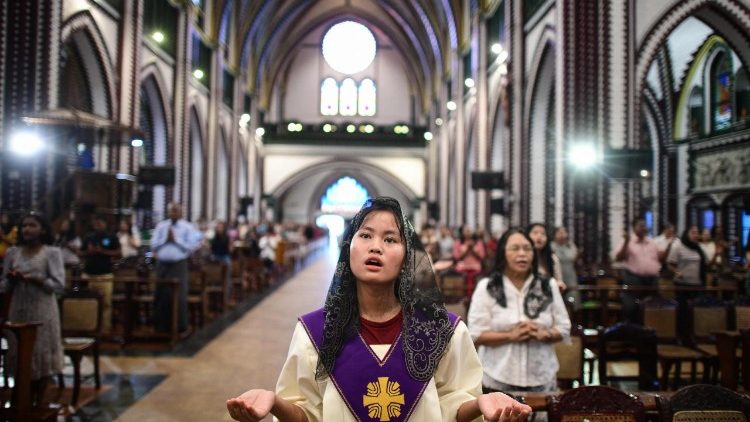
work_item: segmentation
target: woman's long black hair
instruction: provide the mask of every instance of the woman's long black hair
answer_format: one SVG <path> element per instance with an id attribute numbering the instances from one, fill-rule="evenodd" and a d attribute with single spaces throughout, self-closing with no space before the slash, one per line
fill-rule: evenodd
<path id="1" fill-rule="evenodd" d="M 320 380 L 331 373 L 336 359 L 344 344 L 350 337 L 357 334 L 359 326 L 359 312 L 357 296 L 357 282 L 351 269 L 349 250 L 352 239 L 368 215 L 376 211 L 386 211 L 393 214 L 405 246 L 404 265 L 394 285 L 394 293 L 402 308 L 403 321 L 402 342 L 408 372 L 414 379 L 425 381 L 431 378 L 450 341 L 454 327 L 443 304 L 429 258 L 423 247 L 415 230 L 403 214 L 398 201 L 387 196 L 366 200 L 362 208 L 352 220 L 344 236 L 336 269 L 324 306 L 325 316 L 323 339 L 316 370 L 316 378 Z"/>
<path id="2" fill-rule="evenodd" d="M 538 262 L 543 265 L 548 273 L 548 277 L 554 277 L 555 271 L 554 262 L 552 257 L 553 253 L 551 247 L 551 239 L 549 233 L 546 226 L 542 223 L 531 223 L 526 229 L 525 233 L 528 237 L 533 229 L 538 226 L 543 229 L 547 238 L 547 241 L 545 245 L 539 253 Z M 532 240 L 532 245 L 536 249 Z M 535 256 L 536 259 L 536 253 Z"/>
<path id="3" fill-rule="evenodd" d="M 533 319 L 552 302 L 552 293 L 549 281 L 549 277 L 540 275 L 538 269 L 538 255 L 533 243 L 527 232 L 519 228 L 510 228 L 499 239 L 496 253 L 495 266 L 491 274 L 487 289 L 490 295 L 495 298 L 498 304 L 502 307 L 507 307 L 507 301 L 504 289 L 503 276 L 507 267 L 506 250 L 508 239 L 515 234 L 520 234 L 527 240 L 532 247 L 533 258 L 530 272 L 533 277 L 532 285 L 524 301 L 524 312 L 528 317 Z"/>
<path id="4" fill-rule="evenodd" d="M 687 226 L 683 232 L 681 239 L 682 244 L 687 248 L 696 252 L 700 255 L 700 279 L 702 284 L 705 285 L 706 283 L 707 261 L 705 254 L 703 250 L 700 246 L 698 242 L 691 241 L 689 237 L 689 232 L 692 227 L 698 227 L 696 226 Z"/>

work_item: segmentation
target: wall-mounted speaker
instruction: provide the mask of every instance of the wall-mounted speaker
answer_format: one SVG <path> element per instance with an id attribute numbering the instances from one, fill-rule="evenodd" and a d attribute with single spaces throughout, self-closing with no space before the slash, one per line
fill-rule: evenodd
<path id="1" fill-rule="evenodd" d="M 488 171 L 480 172 L 476 171 L 471 173 L 471 188 L 476 190 L 481 189 L 504 189 L 505 186 L 504 181 L 504 175 L 502 171 Z"/>
<path id="2" fill-rule="evenodd" d="M 505 215 L 506 215 L 506 212 L 504 198 L 494 198 L 490 200 L 490 214 Z"/>
<path id="3" fill-rule="evenodd" d="M 428 203 L 428 215 L 429 219 L 432 219 L 436 221 L 440 219 L 440 210 L 439 205 L 437 202 L 433 201 Z"/>
<path id="4" fill-rule="evenodd" d="M 166 185 L 170 186 L 175 184 L 175 166 L 141 166 L 138 171 L 137 180 L 140 185 Z"/>

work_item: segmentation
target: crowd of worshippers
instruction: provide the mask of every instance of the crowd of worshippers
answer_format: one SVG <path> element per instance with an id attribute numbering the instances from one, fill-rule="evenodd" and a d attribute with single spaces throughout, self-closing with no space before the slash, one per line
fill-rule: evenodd
<path id="1" fill-rule="evenodd" d="M 675 286 L 696 287 L 710 285 L 715 276 L 733 270 L 747 271 L 750 260 L 750 232 L 746 233 L 747 239 L 733 239 L 736 249 L 743 252 L 740 261 L 730 259 L 730 241 L 726 240 L 721 226 L 702 229 L 695 225 L 687 227 L 679 237 L 673 223 L 665 223 L 659 235 L 651 238 L 645 219 L 637 217 L 623 237 L 623 241 L 615 245 L 612 253 L 611 272 L 617 274 L 625 285 L 656 287 L 658 278 L 673 280 Z M 421 229 L 420 238 L 432 260 L 436 271 L 456 271 L 464 275 L 466 302 L 470 301 L 479 279 L 490 273 L 495 266 L 499 234 L 490 235 L 481 228 L 474 230 L 466 224 L 454 229 L 444 225 L 438 228 L 426 223 Z M 561 226 L 551 228 L 543 223 L 532 223 L 524 231 L 532 241 L 537 254 L 540 273 L 554 278 L 568 305 L 577 310 L 582 305 L 579 291 L 573 287 L 578 286 L 588 273 L 581 248 L 577 247 L 566 228 Z M 625 294 L 623 298 L 625 308 L 623 318 L 630 321 L 637 310 L 636 297 Z M 750 295 L 750 271 L 743 288 Z"/>
<path id="2" fill-rule="evenodd" d="M 383 197 L 367 201 L 351 222 L 343 239 L 339 259 L 322 308 L 299 317 L 275 391 L 254 387 L 226 402 L 231 418 L 245 422 L 258 421 L 271 414 L 282 420 L 305 421 L 377 417 L 388 410 L 389 416 L 407 414 L 417 420 L 525 420 L 531 410 L 511 400 L 501 392 L 549 392 L 558 390 L 556 343 L 570 339 L 572 324 L 567 303 L 576 308 L 580 252 L 564 228 L 556 228 L 551 237 L 545 224 L 532 224 L 524 228 L 510 228 L 496 238 L 464 226 L 454 232 L 444 226 L 438 233 L 429 225 L 416 234 L 395 200 Z M 638 219 L 615 252 L 625 283 L 638 284 L 654 283 L 663 267 L 672 272 L 676 284 L 704 285 L 706 268 L 720 264 L 726 245 L 701 241 L 697 227 L 688 228 L 680 241 L 667 235 L 655 240 L 648 239 L 644 220 Z M 447 310 L 441 294 L 435 292 L 442 274 L 455 271 L 463 275 L 467 312 L 465 323 Z M 389 389 L 389 397 L 381 397 L 379 390 Z M 701 243 L 712 253 L 708 260 Z"/>

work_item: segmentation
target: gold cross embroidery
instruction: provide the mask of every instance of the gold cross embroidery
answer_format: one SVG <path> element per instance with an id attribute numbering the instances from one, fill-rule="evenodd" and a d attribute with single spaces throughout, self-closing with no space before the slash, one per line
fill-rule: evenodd
<path id="1" fill-rule="evenodd" d="M 390 421 L 390 417 L 398 417 L 401 413 L 401 407 L 405 402 L 404 395 L 400 393 L 400 386 L 398 382 L 393 381 L 389 381 L 388 377 L 378 377 L 378 381 L 368 383 L 367 388 L 367 394 L 363 396 L 363 405 L 367 408 L 369 417 L 374 418 L 379 418 L 380 421 Z"/>

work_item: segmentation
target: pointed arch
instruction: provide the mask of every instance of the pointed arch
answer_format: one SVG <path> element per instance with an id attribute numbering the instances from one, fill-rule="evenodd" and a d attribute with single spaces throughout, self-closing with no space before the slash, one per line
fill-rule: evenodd
<path id="1" fill-rule="evenodd" d="M 691 65 L 683 79 L 679 98 L 677 104 L 673 126 L 673 140 L 685 139 L 692 130 L 688 125 L 692 117 L 689 112 L 691 98 L 696 80 L 698 86 L 702 87 L 700 94 L 703 98 L 702 116 L 695 116 L 701 118 L 701 127 L 708 131 L 714 126 L 710 124 L 710 104 L 706 104 L 705 100 L 708 96 L 711 83 L 710 78 L 710 68 L 718 53 L 723 51 L 730 52 L 729 47 L 721 37 L 716 35 L 710 35 L 695 54 Z"/>
<path id="2" fill-rule="evenodd" d="M 116 120 L 116 104 L 114 96 L 115 91 L 114 80 L 115 80 L 112 59 L 108 52 L 104 38 L 95 21 L 89 11 L 81 11 L 68 18 L 61 28 L 61 40 L 62 46 L 69 43 L 75 47 L 82 60 L 92 96 L 92 111 L 96 114 Z"/>
<path id="3" fill-rule="evenodd" d="M 189 182 L 190 190 L 188 198 L 188 216 L 191 221 L 196 221 L 205 216 L 205 180 L 204 176 L 205 164 L 205 144 L 200 115 L 196 107 L 191 106 L 189 116 L 189 155 L 188 159 L 190 171 Z"/>
<path id="4" fill-rule="evenodd" d="M 297 184 L 314 174 L 324 171 L 331 170 L 335 172 L 342 171 L 349 171 L 359 175 L 364 172 L 369 173 L 384 180 L 394 187 L 399 193 L 413 201 L 417 199 L 416 193 L 412 190 L 396 176 L 385 170 L 377 166 L 364 161 L 360 161 L 349 157 L 331 157 L 330 159 L 318 164 L 313 165 L 297 173 L 281 183 L 275 188 L 271 195 L 278 198 L 282 196 Z M 377 190 L 370 190 L 374 185 L 370 184 L 364 186 L 372 192 L 377 192 Z"/>
<path id="5" fill-rule="evenodd" d="M 216 144 L 216 149 L 215 153 L 216 161 L 214 180 L 214 218 L 227 221 L 229 210 L 229 188 L 231 184 L 230 176 L 231 163 L 230 165 L 228 138 L 225 130 L 222 126 L 219 130 L 219 135 Z"/>
<path id="6" fill-rule="evenodd" d="M 527 95 L 525 121 L 528 144 L 523 153 L 526 157 L 522 161 L 526 166 L 522 173 L 528 182 L 523 193 L 528 212 L 529 221 L 555 221 L 554 210 L 558 207 L 555 203 L 556 190 L 556 173 L 558 162 L 556 158 L 555 132 L 549 128 L 555 124 L 555 52 L 554 29 L 548 26 L 544 31 L 534 57 L 531 76 L 532 85 Z"/>
<path id="7" fill-rule="evenodd" d="M 463 223 L 473 228 L 477 228 L 478 218 L 477 200 L 478 200 L 476 191 L 471 187 L 471 172 L 477 171 L 478 143 L 476 138 L 477 112 L 475 97 L 472 97 L 465 110 L 466 131 L 465 135 L 466 143 L 464 168 L 466 175 L 464 178 L 464 186 L 460 187 L 465 191 L 464 197 L 465 203 L 458 206 L 463 206 L 464 212 L 464 219 Z"/>
<path id="8" fill-rule="evenodd" d="M 170 141 L 171 121 L 171 113 L 167 112 L 168 103 L 164 97 L 160 75 L 156 70 L 156 66 L 151 66 L 148 71 L 142 72 L 141 89 L 141 103 L 138 113 L 141 128 L 146 134 L 141 152 L 142 156 L 135 165 L 137 169 L 139 164 L 162 165 L 173 162 L 172 156 L 173 146 Z M 153 196 L 151 207 L 152 212 L 150 221 L 146 222 L 147 226 L 162 219 L 167 203 L 165 186 L 154 186 L 152 190 Z"/>
<path id="9" fill-rule="evenodd" d="M 635 87 L 635 103 L 633 109 L 633 128 L 638 128 L 642 117 L 641 109 L 643 105 L 643 87 L 647 85 L 646 79 L 650 65 L 673 30 L 683 21 L 691 16 L 698 18 L 724 38 L 739 57 L 745 67 L 750 63 L 750 43 L 747 28 L 750 28 L 750 10 L 742 3 L 736 0 L 694 0 L 690 1 L 677 2 L 675 6 L 658 19 L 654 25 L 648 32 L 641 44 L 637 49 L 635 75 L 634 79 Z M 641 141 L 639 131 L 635 130 L 633 134 L 634 146 L 640 146 Z"/>

